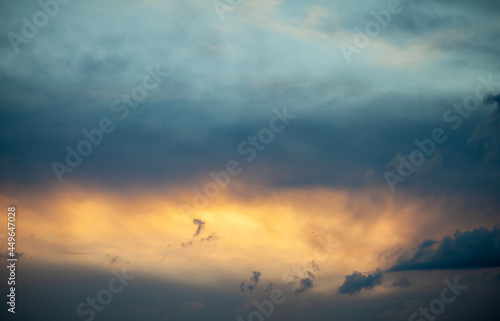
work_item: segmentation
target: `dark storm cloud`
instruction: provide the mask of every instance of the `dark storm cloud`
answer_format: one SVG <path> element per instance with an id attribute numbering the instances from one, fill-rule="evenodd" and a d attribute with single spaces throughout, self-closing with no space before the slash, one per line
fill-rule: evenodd
<path id="1" fill-rule="evenodd" d="M 498 113 L 499 112 L 498 107 L 500 104 L 500 94 L 492 95 L 494 94 L 490 94 L 484 99 L 484 103 L 489 104 L 496 104 L 496 108 L 495 108 L 494 112 Z"/>
<path id="2" fill-rule="evenodd" d="M 183 182 L 206 177 L 208 172 L 223 167 L 228 158 L 241 158 L 236 149 L 239 143 L 268 123 L 272 107 L 287 105 L 296 110 L 302 119 L 282 133 L 259 157 L 263 161 L 250 164 L 255 169 L 248 178 L 285 186 L 319 185 L 357 187 L 364 184 L 364 172 L 387 164 L 387 155 L 403 149 L 401 145 L 409 145 L 415 136 L 424 136 L 428 124 L 420 120 L 394 118 L 390 114 L 404 106 L 411 110 L 438 108 L 445 97 L 420 96 L 418 100 L 408 99 L 408 94 L 396 91 L 354 103 L 349 101 L 354 94 L 364 95 L 379 88 L 379 83 L 396 87 L 404 73 L 397 72 L 379 82 L 342 69 L 337 77 L 328 76 L 327 81 L 317 81 L 314 75 L 303 71 L 286 74 L 268 74 L 260 63 L 248 68 L 256 68 L 262 77 L 257 80 L 267 86 L 257 87 L 247 86 L 251 80 L 241 76 L 246 70 L 226 67 L 223 57 L 226 51 L 210 49 L 225 46 L 224 39 L 210 28 L 204 29 L 203 35 L 197 36 L 182 24 L 172 24 L 173 32 L 167 33 L 170 45 L 183 53 L 177 57 L 173 51 L 156 57 L 162 68 L 171 72 L 171 76 L 122 122 L 108 109 L 112 100 L 137 84 L 143 75 L 145 66 L 153 62 L 115 51 L 113 46 L 126 47 L 131 41 L 119 33 L 105 32 L 94 41 L 80 33 L 75 35 L 93 44 L 102 54 L 80 48 L 79 43 L 70 42 L 69 49 L 60 52 L 61 58 L 28 54 L 23 56 L 23 65 L 29 72 L 29 77 L 1 68 L 2 102 L 7 108 L 1 110 L 2 140 L 2 178 L 30 186 L 36 183 L 45 184 L 57 181 L 50 164 L 53 160 L 64 162 L 66 145 L 74 147 L 83 137 L 80 131 L 94 128 L 102 117 L 110 117 L 118 127 L 65 179 L 71 182 L 90 180 L 120 188 L 124 183 L 145 185 Z M 347 85 L 351 95 L 325 95 L 331 88 Z M 353 13 L 366 12 L 368 2 L 358 5 L 345 5 Z M 231 70 L 236 76 L 231 81 L 231 91 L 227 90 L 224 70 Z M 214 62 L 218 64 L 221 72 L 199 75 L 200 70 L 210 69 Z M 181 15 L 200 14 L 195 8 L 187 6 Z M 18 99 L 24 96 L 38 97 L 36 107 L 30 102 Z M 270 176 L 253 174 L 264 170 L 277 173 Z M 58 68 L 59 59 L 68 60 L 67 65 Z M 351 112 L 330 112 L 340 107 Z M 291 89 L 283 91 L 280 84 L 288 84 Z M 379 75 L 378 70 L 365 71 Z M 360 23 L 365 18 L 362 13 L 359 17 Z M 305 76 L 309 85 L 303 86 Z M 301 150 L 309 151 L 307 158 Z M 19 123 L 27 124 L 21 130 Z"/>
<path id="3" fill-rule="evenodd" d="M 65 146 L 75 147 L 82 138 L 82 129 L 92 130 L 104 116 L 112 119 L 117 128 L 61 183 L 100 184 L 113 190 L 129 187 L 154 189 L 165 184 L 188 190 L 209 179 L 208 172 L 222 169 L 227 161 L 235 158 L 247 167 L 238 179 L 265 188 L 322 186 L 355 190 L 360 187 L 386 188 L 383 176 L 377 172 L 399 152 L 407 156 L 415 147 L 412 141 L 429 137 L 432 128 L 447 126 L 441 120 L 442 111 L 463 99 L 464 85 L 483 71 L 499 76 L 499 0 L 475 0 L 412 1 L 363 53 L 366 59 L 374 58 L 372 48 L 394 46 L 404 54 L 389 52 L 390 60 L 413 55 L 413 49 L 425 48 L 417 60 L 394 66 L 380 63 L 344 65 L 330 42 L 373 19 L 369 12 L 387 7 L 387 1 L 271 1 L 278 8 L 266 15 L 266 5 L 259 9 L 259 21 L 273 21 L 256 29 L 244 8 L 236 8 L 222 25 L 208 0 L 204 5 L 197 1 L 109 1 L 96 8 L 84 2 L 71 1 L 15 55 L 5 34 L 20 31 L 23 16 L 30 18 L 40 9 L 36 1 L 0 1 L 0 164 L 1 189 L 15 200 L 11 185 L 41 190 L 57 181 L 50 164 L 66 157 Z M 474 113 L 457 132 L 446 129 L 451 138 L 440 148 L 441 162 L 430 174 L 412 178 L 400 189 L 414 196 L 458 195 L 476 217 L 499 217 L 500 168 L 493 161 L 497 154 L 488 154 L 497 148 L 495 117 L 473 130 L 482 119 Z M 176 320 L 232 320 L 241 301 L 234 293 L 219 293 L 219 287 L 207 289 L 181 284 L 171 284 L 141 276 L 97 316 L 105 320 L 163 319 Z M 21 267 L 18 320 L 74 320 L 76 305 L 107 285 L 111 274 L 99 275 L 86 269 Z M 329 320 L 333 314 L 341 320 L 408 320 L 407 304 L 419 299 L 430 303 L 438 293 L 431 291 L 374 297 L 363 302 L 320 295 L 306 303 L 294 304 L 292 295 L 284 308 L 276 308 L 276 320 Z M 451 240 L 451 245 L 430 239 L 405 258 L 408 265 L 464 266 L 467 258 L 475 260 L 469 246 L 475 240 L 498 252 L 498 246 L 487 243 L 491 234 Z M 498 321 L 498 283 L 471 288 L 442 319 Z M 268 124 L 272 108 L 287 105 L 300 116 L 249 165 L 237 151 L 237 145 Z M 158 63 L 172 75 L 122 122 L 109 108 L 112 101 L 139 83 L 146 65 Z M 377 272 L 366 275 L 356 272 L 342 285 L 349 294 L 376 286 L 382 276 Z M 319 43 L 308 29 L 317 23 L 306 15 L 316 6 L 328 14 L 316 28 L 324 33 Z M 303 291 L 312 288 L 315 275 L 310 272 L 299 278 Z M 290 40 L 297 22 L 303 23 L 298 30 L 308 35 L 307 41 Z M 243 291 L 256 288 L 261 273 L 240 284 Z M 187 302 L 203 303 L 203 312 L 183 308 Z M 217 234 L 197 238 L 197 244 L 216 240 Z M 471 131 L 477 148 L 466 149 Z M 455 212 L 457 223 L 465 216 Z M 194 246 L 192 240 L 180 246 Z M 198 223 L 195 237 L 202 231 Z M 278 317 L 283 310 L 290 315 Z M 478 255 L 486 253 L 478 246 Z"/>
<path id="4" fill-rule="evenodd" d="M 440 103 L 441 98 L 427 97 L 409 101 L 401 95 L 393 94 L 380 96 L 365 102 L 350 102 L 332 101 L 326 104 L 305 101 L 303 96 L 291 93 L 285 96 L 277 96 L 264 91 L 264 98 L 235 104 L 239 108 L 237 114 L 218 108 L 219 103 L 212 101 L 204 103 L 185 100 L 158 102 L 144 102 L 122 123 L 109 109 L 110 102 L 83 97 L 79 100 L 56 100 L 52 104 L 42 103 L 39 110 L 20 113 L 28 105 L 17 102 L 10 108 L 1 110 L 2 146 L 0 157 L 3 181 L 14 181 L 18 184 L 33 186 L 58 182 L 50 163 L 54 161 L 64 162 L 67 144 L 76 149 L 76 144 L 83 139 L 82 130 L 95 128 L 102 117 L 109 117 L 117 127 L 113 133 L 105 136 L 103 142 L 71 173 L 65 175 L 65 182 L 95 181 L 113 188 L 123 188 L 132 184 L 147 186 L 170 184 L 193 189 L 193 181 L 209 182 L 209 172 L 221 170 L 228 160 L 235 159 L 245 166 L 243 173 L 235 179 L 265 185 L 282 187 L 325 186 L 355 188 L 365 186 L 367 179 L 364 173 L 375 168 L 382 168 L 399 150 L 406 154 L 415 148 L 414 139 L 428 137 L 433 128 L 442 126 L 442 113 L 422 120 L 395 117 L 385 107 L 404 105 L 410 110 L 450 107 L 454 99 L 449 99 L 449 104 Z M 470 122 L 465 124 L 440 149 L 445 167 L 434 171 L 427 177 L 419 177 L 417 183 L 423 182 L 452 192 L 458 189 L 467 189 L 468 181 L 484 180 L 493 186 L 482 186 L 464 191 L 473 193 L 490 192 L 494 186 L 500 187 L 500 169 L 483 163 L 472 157 L 478 151 L 462 150 L 471 126 Z M 297 100 L 289 109 L 300 116 L 282 132 L 250 164 L 237 150 L 240 143 L 257 134 L 260 129 L 268 125 L 272 114 L 269 109 L 291 98 Z M 338 104 L 352 111 L 347 115 L 333 110 Z M 384 177 L 370 177 L 371 183 L 386 185 Z M 253 93 L 246 90 L 242 92 L 242 99 L 250 99 Z M 167 89 L 176 82 L 173 76 L 164 84 Z M 463 167 L 471 168 L 468 176 L 459 175 Z M 308 111 L 301 111 L 301 105 L 312 105 Z M 379 111 L 362 110 L 370 105 Z M 318 84 L 313 91 L 326 90 Z M 227 107 L 233 104 L 229 101 L 222 104 Z M 18 127 L 19 122 L 27 125 L 22 128 Z M 256 110 L 254 105 L 265 106 Z M 100 108 L 88 109 L 96 104 Z M 55 111 L 49 112 L 51 104 Z"/>
<path id="5" fill-rule="evenodd" d="M 339 293 L 344 294 L 348 294 L 352 295 L 357 293 L 364 289 L 372 289 L 376 286 L 381 284 L 383 276 L 383 272 L 378 268 L 377 271 L 372 274 L 364 275 L 362 273 L 355 271 L 350 275 L 346 275 L 344 283 L 338 289 Z"/>
<path id="6" fill-rule="evenodd" d="M 500 94 L 493 95 L 491 94 L 484 99 L 484 103 L 488 105 L 492 105 L 492 110 L 488 117 L 479 123 L 477 125 L 468 140 L 469 146 L 474 149 L 482 149 L 484 153 L 484 157 L 485 161 L 491 161 L 495 162 L 500 161 L 500 110 L 499 106 L 500 102 Z"/>
<path id="7" fill-rule="evenodd" d="M 170 282 L 160 278 L 153 278 L 149 275 L 136 273 L 127 267 L 127 274 L 137 276 L 123 291 L 113 295 L 112 303 L 108 305 L 100 312 L 96 314 L 95 320 L 143 320 L 147 319 L 162 320 L 170 319 L 183 320 L 226 320 L 235 319 L 235 308 L 241 305 L 241 298 L 234 295 L 234 291 L 228 290 L 228 286 L 217 289 L 209 287 L 181 284 L 175 281 Z M 76 314 L 76 308 L 80 302 L 86 302 L 86 297 L 95 297 L 103 289 L 107 289 L 109 280 L 114 276 L 108 269 L 98 270 L 84 268 L 76 265 L 59 267 L 44 267 L 25 264 L 18 267 L 19 276 L 16 280 L 16 287 L 28 290 L 22 293 L 16 293 L 17 302 L 31 302 L 29 308 L 16 305 L 16 320 L 27 321 L 35 319 L 44 320 L 85 320 L 89 317 L 82 317 Z M 0 314 L 2 320 L 10 320 L 3 310 Z M 47 306 L 53 306 L 52 312 L 47 310 Z M 116 270 L 121 270 L 118 264 Z M 142 312 L 148 312 L 146 316 Z"/>
<path id="8" fill-rule="evenodd" d="M 224 287 L 199 286 L 166 281 L 162 278 L 152 278 L 127 269 L 129 273 L 138 276 L 122 292 L 113 297 L 112 303 L 96 316 L 96 320 L 142 320 L 146 318 L 154 320 L 168 319 L 198 321 L 235 320 L 239 314 L 246 320 L 249 313 L 255 310 L 254 306 L 243 313 L 236 312 L 242 303 L 242 297 L 235 295 L 233 290 L 224 290 Z M 26 291 L 18 293 L 23 302 L 31 302 L 29 309 L 20 305 L 15 317 L 22 321 L 29 321 L 37 318 L 41 320 L 86 320 L 75 313 L 76 306 L 88 297 L 95 297 L 98 292 L 107 286 L 112 274 L 108 271 L 96 271 L 74 265 L 70 270 L 66 267 L 46 267 L 27 264 L 19 266 L 20 276 L 18 286 Z M 287 320 L 328 320 L 333 315 L 342 320 L 363 321 L 370 315 L 370 319 L 377 321 L 387 321 L 406 320 L 413 311 L 409 311 L 407 305 L 416 300 L 427 303 L 439 297 L 440 289 L 430 288 L 416 288 L 416 292 L 402 291 L 393 296 L 372 296 L 365 298 L 361 302 L 354 297 L 334 297 L 330 294 L 317 296 L 312 300 L 302 300 L 301 295 L 287 297 L 286 303 L 276 307 L 272 318 Z M 499 313 L 498 305 L 499 299 L 498 284 L 475 283 L 457 299 L 456 304 L 442 315 L 443 320 L 475 320 L 480 313 L 483 321 L 497 321 Z M 185 309 L 186 302 L 195 302 L 203 303 L 203 310 Z M 46 309 L 57 301 L 56 309 Z M 436 283 L 442 285 L 442 279 L 437 278 Z M 399 319 L 390 315 L 400 313 Z M 283 312 L 294 318 L 286 318 Z M 148 316 L 140 313 L 148 311 Z M 461 278 L 460 284 L 467 279 Z M 264 299 L 270 299 L 268 293 Z M 428 276 L 420 276 L 425 280 Z M 496 277 L 497 271 L 491 276 Z"/>
<path id="9" fill-rule="evenodd" d="M 273 107 L 288 106 L 301 116 L 268 146 L 238 179 L 278 187 L 322 186 L 356 188 L 366 184 L 365 172 L 382 167 L 399 151 L 407 155 L 415 137 L 425 137 L 433 127 L 440 126 L 440 114 L 420 118 L 416 112 L 447 108 L 461 92 L 440 88 L 415 94 L 415 88 L 429 81 L 428 76 L 416 75 L 414 83 L 407 83 L 409 71 L 373 66 L 355 66 L 345 69 L 329 64 L 319 67 L 312 58 L 303 69 L 291 68 L 283 61 L 281 51 L 290 52 L 289 47 L 263 45 L 261 30 L 243 29 L 245 41 L 227 40 L 212 24 L 211 17 L 195 2 L 170 3 L 176 10 L 151 10 L 151 21 L 140 11 L 133 22 L 158 21 L 159 29 L 153 31 L 141 22 L 124 32 L 123 26 L 113 19 L 106 19 L 98 24 L 98 30 L 85 31 L 71 18 L 75 11 L 93 21 L 97 19 L 73 1 L 45 28 L 16 56 L 6 55 L 18 64 L 6 63 L 0 66 L 1 104 L 0 119 L 1 137 L 0 161 L 2 181 L 35 188 L 58 181 L 50 165 L 54 161 L 64 162 L 66 145 L 74 147 L 83 137 L 80 131 L 93 129 L 102 117 L 110 117 L 117 127 L 65 180 L 72 182 L 96 182 L 116 189 L 131 185 L 153 186 L 167 183 L 192 189 L 191 182 L 208 179 L 208 171 L 221 169 L 228 159 L 245 160 L 236 151 L 238 144 L 267 124 Z M 400 14 L 392 17 L 391 23 L 380 36 L 394 44 L 413 37 L 397 37 L 396 31 L 412 30 L 423 35 L 457 27 L 476 30 L 478 18 L 494 26 L 497 20 L 474 13 L 495 13 L 499 4 L 486 1 L 472 3 L 462 1 L 436 4 L 437 10 L 427 10 L 414 2 Z M 476 151 L 463 151 L 463 142 L 457 139 L 442 149 L 444 169 L 419 179 L 419 185 L 435 186 L 445 193 L 459 189 L 469 189 L 463 192 L 481 193 L 500 187 L 500 170 L 476 159 Z M 172 74 L 122 123 L 109 109 L 110 103 L 142 80 L 145 65 L 157 63 Z M 368 12 L 386 7 L 386 1 L 340 2 L 335 10 L 342 13 L 342 26 L 349 31 L 373 19 Z M 1 29 L 4 34 L 21 27 L 20 17 L 38 8 L 25 1 L 4 5 Z M 487 30 L 448 39 L 466 39 L 471 53 L 453 56 L 461 61 L 482 51 L 472 45 L 495 44 Z M 264 58 L 256 60 L 234 54 L 228 47 L 242 48 Z M 323 33 L 343 29 L 328 18 L 329 31 L 321 24 Z M 102 8 L 105 15 L 114 12 L 115 4 L 111 3 Z M 477 188 L 468 188 L 470 182 L 480 180 L 488 183 Z M 186 25 L 186 20 L 197 17 L 198 27 Z M 4 38 L 2 50 L 7 54 L 12 50 Z M 483 64 L 484 69 L 494 72 L 498 65 Z M 464 167 L 471 168 L 468 177 L 459 174 Z M 378 178 L 369 183 L 384 185 L 383 178 Z M 461 138 L 469 128 L 467 124 L 457 136 Z M 54 49 L 42 52 L 38 44 Z M 148 56 L 133 48 L 148 49 Z M 332 8 L 328 3 L 321 3 L 325 10 Z M 303 3 L 304 15 L 311 8 Z M 391 92 L 380 88 L 395 88 Z M 326 70 L 318 74 L 317 68 Z"/>
<path id="10" fill-rule="evenodd" d="M 441 241 L 427 240 L 418 245 L 414 253 L 405 254 L 399 257 L 393 267 L 391 267 L 387 272 L 414 270 L 455 269 L 489 268 L 500 266 L 500 230 L 496 228 L 489 230 L 485 228 L 477 228 L 471 231 L 461 232 L 457 230 L 452 237 L 446 235 Z"/>

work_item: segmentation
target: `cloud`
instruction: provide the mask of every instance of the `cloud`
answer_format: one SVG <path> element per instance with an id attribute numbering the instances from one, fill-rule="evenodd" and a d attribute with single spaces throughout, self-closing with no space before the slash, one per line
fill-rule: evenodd
<path id="1" fill-rule="evenodd" d="M 442 165 L 443 157 L 441 150 L 437 149 L 434 153 L 431 158 L 425 158 L 422 164 L 418 166 L 412 166 L 410 177 L 414 177 L 416 178 L 421 176 L 428 175 L 436 169 Z M 385 169 L 389 170 L 394 173 L 398 173 L 400 165 L 402 164 L 402 159 L 411 164 L 409 159 L 411 153 L 405 154 L 398 152 L 391 160 L 390 162 L 385 165 Z M 373 175 L 369 171 L 366 175 Z"/>
<path id="2" fill-rule="evenodd" d="M 393 282 L 391 285 L 393 287 L 400 287 L 405 288 L 409 287 L 414 283 L 407 279 L 403 277 L 404 278 L 397 277 Z"/>
<path id="3" fill-rule="evenodd" d="M 359 292 L 364 289 L 373 289 L 376 285 L 380 285 L 383 277 L 383 272 L 378 268 L 375 273 L 372 274 L 364 275 L 360 272 L 354 271 L 352 275 L 346 275 L 344 283 L 338 289 L 341 294 L 350 294 L 352 295 Z"/>
<path id="4" fill-rule="evenodd" d="M 240 291 L 243 292 L 245 291 L 245 286 L 251 293 L 255 289 L 259 282 L 260 276 L 263 274 L 260 272 L 256 271 L 252 271 L 253 275 L 254 276 L 250 277 L 250 283 L 247 287 L 246 283 L 247 284 L 246 282 L 242 282 L 240 285 Z"/>
<path id="5" fill-rule="evenodd" d="M 307 271 L 307 277 L 300 280 L 300 286 L 299 288 L 295 290 L 295 294 L 298 294 L 306 291 L 314 286 L 314 281 L 316 280 L 316 276 L 310 271 Z M 319 267 L 315 261 L 313 260 L 312 262 L 312 266 L 314 271 L 319 270 Z"/>
<path id="6" fill-rule="evenodd" d="M 477 125 L 468 140 L 469 147 L 476 149 L 481 146 L 484 153 L 485 161 L 496 161 L 500 160 L 500 94 L 492 95 L 491 93 L 482 101 L 487 105 L 493 105 L 493 109 L 491 114 Z"/>
<path id="7" fill-rule="evenodd" d="M 250 279 L 252 283 L 252 284 L 248 286 L 248 288 L 251 292 L 256 287 L 259 281 L 259 279 L 261 275 L 261 273 L 257 271 L 253 271 L 253 275 Z"/>
<path id="8" fill-rule="evenodd" d="M 256 285 L 259 281 L 260 276 L 262 275 L 261 272 L 255 271 L 253 271 L 253 277 L 250 278 L 251 280 L 255 282 Z"/>
<path id="9" fill-rule="evenodd" d="M 119 260 L 119 255 L 115 255 L 115 254 L 108 253 L 106 258 L 110 265 L 117 263 Z"/>
<path id="10" fill-rule="evenodd" d="M 63 251 L 60 252 L 67 254 L 82 255 L 88 255 L 91 253 L 79 252 Z"/>
<path id="11" fill-rule="evenodd" d="M 185 243 L 183 242 L 182 241 L 181 245 L 184 249 L 185 248 L 189 247 L 193 245 L 193 243 L 194 242 L 190 241 Z"/>
<path id="12" fill-rule="evenodd" d="M 313 274 L 309 272 L 310 273 L 310 277 L 302 279 L 300 282 L 300 289 L 299 287 L 296 291 L 295 289 L 295 294 L 301 293 L 313 287 L 314 280 L 315 278 Z"/>
<path id="13" fill-rule="evenodd" d="M 216 241 L 220 238 L 215 234 L 217 233 L 212 233 L 212 234 L 205 238 L 201 238 L 201 242 L 205 242 Z"/>
<path id="14" fill-rule="evenodd" d="M 312 264 L 313 271 L 316 271 L 320 269 L 318 265 L 315 260 L 312 260 L 311 264 Z"/>
<path id="15" fill-rule="evenodd" d="M 181 245 L 183 248 L 187 248 L 192 246 L 196 244 L 200 244 L 204 242 L 211 242 L 219 240 L 219 236 L 215 233 L 213 233 L 206 237 L 202 237 L 201 239 L 197 240 L 196 241 L 196 236 L 198 236 L 205 227 L 206 223 L 203 221 L 199 219 L 195 219 L 194 218 L 193 223 L 198 226 L 195 233 L 190 241 L 186 242 L 182 242 Z"/>
<path id="16" fill-rule="evenodd" d="M 193 237 L 195 237 L 200 234 L 200 232 L 204 229 L 205 225 L 205 222 L 199 219 L 194 219 L 193 222 L 196 225 L 198 225 L 198 227 Z"/>
<path id="17" fill-rule="evenodd" d="M 484 228 L 477 228 L 471 231 L 461 232 L 457 230 L 452 237 L 446 235 L 441 241 L 427 240 L 418 245 L 413 253 L 406 253 L 398 257 L 396 262 L 393 267 L 387 272 L 412 270 L 453 269 L 484 268 L 500 266 L 500 230 L 496 227 L 491 230 Z"/>
<path id="18" fill-rule="evenodd" d="M 496 104 L 497 106 L 497 108 L 500 104 L 500 93 L 495 95 L 494 95 L 490 93 L 484 100 L 484 103 L 487 104 Z M 498 108 L 495 110 L 498 111 Z"/>
<path id="19" fill-rule="evenodd" d="M 314 259 L 309 263 L 310 264 L 310 268 L 304 265 L 304 269 L 295 270 L 293 274 L 291 279 L 294 280 L 289 283 L 292 287 L 291 287 L 295 294 L 298 294 L 304 292 L 313 287 L 316 280 L 321 278 L 321 276 L 317 276 L 313 274 L 313 271 L 318 271 L 321 269 Z"/>

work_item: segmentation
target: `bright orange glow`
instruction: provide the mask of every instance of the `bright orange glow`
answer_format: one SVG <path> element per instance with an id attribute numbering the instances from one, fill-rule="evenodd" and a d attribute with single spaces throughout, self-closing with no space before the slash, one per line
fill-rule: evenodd
<path id="1" fill-rule="evenodd" d="M 430 228 L 442 219 L 442 202 L 429 203 L 410 199 L 398 201 L 390 194 L 369 190 L 353 193 L 348 191 L 319 189 L 274 191 L 267 194 L 240 196 L 225 194 L 212 199 L 209 205 L 198 213 L 186 214 L 178 208 L 179 200 L 189 199 L 189 195 L 173 190 L 158 192 L 119 194 L 73 187 L 68 189 L 36 194 L 25 193 L 16 205 L 18 209 L 18 251 L 24 253 L 26 259 L 50 264 L 73 263 L 95 267 L 121 265 L 162 278 L 213 285 L 220 278 L 246 279 L 252 270 L 262 271 L 267 279 L 281 281 L 283 273 L 295 265 L 302 265 L 304 261 L 316 259 L 326 284 L 338 285 L 346 274 L 353 270 L 372 271 L 379 267 L 385 269 L 388 263 L 381 253 L 388 253 L 396 244 L 407 246 L 422 237 L 439 237 L 450 231 L 436 231 Z M 330 255 L 319 245 L 318 238 L 326 240 L 327 236 L 335 246 Z M 205 221 L 205 227 L 198 236 L 193 237 L 197 227 L 193 222 L 194 217 Z M 1 203 L 7 204 L 8 197 L 2 194 Z M 320 253 L 327 258 L 319 260 L 315 253 Z M 239 186 L 238 190 L 245 190 L 245 186 Z"/>

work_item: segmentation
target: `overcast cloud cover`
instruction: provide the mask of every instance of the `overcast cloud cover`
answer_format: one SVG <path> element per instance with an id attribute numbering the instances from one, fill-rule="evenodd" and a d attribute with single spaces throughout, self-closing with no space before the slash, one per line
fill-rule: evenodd
<path id="1" fill-rule="evenodd" d="M 77 306 L 107 287 L 113 272 L 125 269 L 135 277 L 102 311 L 95 312 L 94 320 L 251 320 L 255 310 L 266 320 L 408 320 L 439 297 L 447 281 L 467 285 L 453 303 L 446 304 L 436 320 L 499 320 L 500 245 L 498 192 L 500 188 L 500 1 L 418 0 L 404 1 L 276 0 L 68 1 L 5 0 L 0 5 L 0 201 L 3 209 L 15 205 L 18 213 L 16 251 L 23 254 L 18 263 L 16 314 L 8 313 L 4 303 L 1 320 L 91 320 L 90 314 L 79 316 Z M 7 253 L 7 225 L 0 230 L 2 261 Z M 0 272 L 1 295 L 8 295 L 6 268 Z M 269 316 L 256 306 L 269 299 L 274 309 Z M 381 31 L 367 37 L 370 24 Z"/>

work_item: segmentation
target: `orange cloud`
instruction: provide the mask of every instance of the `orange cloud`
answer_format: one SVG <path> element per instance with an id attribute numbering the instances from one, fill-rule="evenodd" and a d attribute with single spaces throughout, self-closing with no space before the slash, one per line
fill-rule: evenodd
<path id="1" fill-rule="evenodd" d="M 443 214 L 449 200 L 397 199 L 394 194 L 368 189 L 358 191 L 336 190 L 321 188 L 279 190 L 253 193 L 251 188 L 241 185 L 236 189 L 242 193 L 237 195 L 227 192 L 212 200 L 206 208 L 198 213 L 186 214 L 177 207 L 178 202 L 191 195 L 184 190 L 166 189 L 154 192 L 150 191 L 121 193 L 93 188 L 75 186 L 38 192 L 24 192 L 14 197 L 4 192 L 0 197 L 0 203 L 5 206 L 14 200 L 17 207 L 18 250 L 24 253 L 26 259 L 49 264 L 76 264 L 106 269 L 109 265 L 125 264 L 132 269 L 164 278 L 187 282 L 216 286 L 221 279 L 243 280 L 251 270 L 262 271 L 264 279 L 281 282 L 283 273 L 290 270 L 293 265 L 301 266 L 315 259 L 319 264 L 324 283 L 333 288 L 342 282 L 343 276 L 353 270 L 372 271 L 379 267 L 385 269 L 389 263 L 391 252 L 399 246 L 410 246 L 425 237 L 439 237 L 451 231 L 442 224 L 447 216 Z M 193 224 L 193 218 L 205 221 L 205 228 L 195 237 L 197 226 Z M 471 222 L 450 222 L 447 226 L 453 225 L 452 229 L 469 226 Z M 320 244 L 329 243 L 334 244 L 330 254 Z M 488 224 L 477 220 L 476 224 Z"/>

